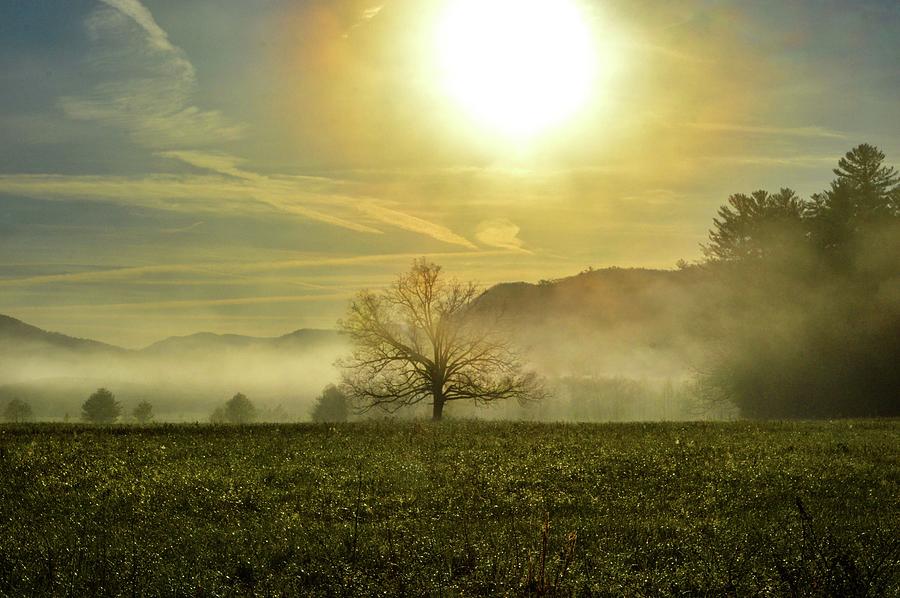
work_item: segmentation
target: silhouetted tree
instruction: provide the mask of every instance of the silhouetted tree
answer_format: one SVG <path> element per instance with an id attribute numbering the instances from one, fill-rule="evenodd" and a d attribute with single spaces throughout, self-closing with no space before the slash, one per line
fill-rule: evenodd
<path id="1" fill-rule="evenodd" d="M 347 395 L 334 385 L 328 385 L 317 399 L 312 411 L 312 420 L 316 422 L 343 422 L 347 421 L 349 413 L 349 407 Z"/>
<path id="2" fill-rule="evenodd" d="M 814 196 L 801 212 L 803 227 L 789 226 L 791 237 L 744 234 L 744 220 L 766 222 L 767 196 L 731 202 L 720 210 L 711 237 L 713 250 L 707 253 L 708 262 L 733 261 L 735 268 L 711 268 L 721 285 L 721 313 L 703 315 L 715 331 L 710 360 L 700 377 L 698 388 L 707 401 L 729 400 L 749 417 L 848 417 L 900 415 L 900 313 L 897 293 L 885 292 L 900 276 L 900 223 L 895 202 L 899 182 L 895 170 L 883 165 L 884 156 L 876 147 L 864 144 L 848 152 L 834 172 L 837 176 L 827 191 Z M 780 260 L 746 260 L 746 255 L 779 255 Z M 795 203 L 788 203 L 788 221 L 796 220 Z M 750 246 L 753 252 L 734 249 Z"/>
<path id="3" fill-rule="evenodd" d="M 832 170 L 837 176 L 837 183 L 849 186 L 854 192 L 856 210 L 863 219 L 900 215 L 899 191 L 900 176 L 894 168 L 883 164 L 885 156 L 877 147 L 867 144 L 862 144 L 849 151 L 839 162 L 838 168 Z"/>
<path id="4" fill-rule="evenodd" d="M 121 406 L 116 400 L 112 392 L 105 388 L 100 388 L 89 397 L 82 406 L 82 415 L 83 419 L 89 422 L 103 424 L 114 423 L 119 417 L 121 413 Z"/>
<path id="5" fill-rule="evenodd" d="M 410 270 L 382 292 L 361 291 L 351 302 L 348 316 L 338 324 L 354 345 L 353 355 L 340 363 L 344 370 L 344 390 L 364 410 L 377 406 L 390 411 L 431 399 L 433 420 L 440 420 L 446 402 L 469 399 L 477 404 L 507 399 L 528 400 L 543 395 L 534 375 L 523 372 L 518 355 L 482 320 L 476 323 L 466 316 L 479 291 L 474 284 L 443 279 L 440 266 L 423 260 L 416 260 Z"/>
<path id="6" fill-rule="evenodd" d="M 17 398 L 14 398 L 7 403 L 3 410 L 3 419 L 8 422 L 15 423 L 21 423 L 33 420 L 33 413 L 29 404 Z"/>
<path id="7" fill-rule="evenodd" d="M 709 231 L 709 244 L 701 247 L 708 260 L 729 262 L 768 257 L 782 249 L 785 244 L 793 244 L 802 228 L 804 204 L 791 189 L 784 188 L 774 195 L 760 189 L 748 195 L 741 193 L 730 196 L 727 204 L 719 208 L 717 217 L 713 221 L 713 229 Z"/>
<path id="8" fill-rule="evenodd" d="M 152 421 L 154 417 L 152 404 L 146 401 L 142 401 L 134 408 L 133 415 L 136 421 L 140 424 L 146 424 Z"/>
<path id="9" fill-rule="evenodd" d="M 828 189 L 812 196 L 806 211 L 813 239 L 817 247 L 829 259 L 831 264 L 846 268 L 851 267 L 863 237 L 887 226 L 896 226 L 900 217 L 900 178 L 894 168 L 883 165 L 885 156 L 877 147 L 862 143 L 840 159 L 838 168 L 833 171 L 837 176 Z"/>
<path id="10" fill-rule="evenodd" d="M 246 424 L 254 422 L 257 417 L 256 409 L 251 400 L 241 393 L 237 393 L 226 403 L 221 414 L 222 421 L 226 423 L 235 424 Z"/>

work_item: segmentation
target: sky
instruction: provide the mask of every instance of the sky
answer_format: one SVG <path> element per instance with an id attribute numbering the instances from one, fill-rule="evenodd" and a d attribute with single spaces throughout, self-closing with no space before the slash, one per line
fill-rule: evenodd
<path id="1" fill-rule="evenodd" d="M 420 255 L 441 264 L 450 275 L 487 284 L 550 279 L 607 266 L 672 268 L 679 259 L 696 260 L 717 207 L 732 193 L 791 187 L 805 197 L 827 186 L 838 157 L 858 143 L 874 143 L 897 165 L 900 156 L 900 4 L 892 0 L 714 1 L 572 0 L 590 41 L 588 54 L 569 62 L 556 51 L 567 37 L 529 29 L 526 48 L 511 56 L 508 34 L 522 24 L 522 3 L 486 0 L 464 21 L 475 22 L 482 44 L 464 74 L 483 61 L 503 72 L 462 90 L 478 102 L 504 84 L 507 70 L 530 77 L 526 93 L 503 98 L 499 115 L 516 115 L 566 83 L 550 76 L 582 61 L 591 65 L 590 85 L 578 106 L 540 130 L 511 134 L 469 110 L 447 83 L 448 66 L 473 44 L 441 45 L 454 0 L 258 0 L 8 0 L 0 4 L 0 312 L 48 329 L 131 347 L 202 330 L 273 337 L 300 328 L 333 328 L 353 292 L 386 284 Z"/>

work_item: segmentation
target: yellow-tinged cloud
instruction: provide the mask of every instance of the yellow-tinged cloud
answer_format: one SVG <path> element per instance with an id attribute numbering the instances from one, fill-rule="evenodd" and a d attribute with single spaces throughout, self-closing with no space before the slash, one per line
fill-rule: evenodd
<path id="1" fill-rule="evenodd" d="M 458 258 L 488 257 L 508 254 L 508 250 L 467 252 L 411 253 L 399 253 L 335 257 L 326 255 L 284 260 L 245 262 L 217 263 L 167 264 L 148 266 L 113 268 L 105 270 L 33 276 L 28 277 L 0 279 L 0 287 L 15 287 L 64 282 L 75 283 L 120 281 L 138 279 L 147 275 L 168 274 L 218 275 L 225 277 L 242 276 L 249 273 L 272 272 L 296 269 L 330 267 L 330 268 L 389 262 L 403 263 L 423 257 L 433 260 L 450 260 Z"/>
<path id="2" fill-rule="evenodd" d="M 379 205 L 372 201 L 366 201 L 358 203 L 356 208 L 361 212 L 381 222 L 406 230 L 429 236 L 435 239 L 471 249 L 478 249 L 475 245 L 463 237 L 442 226 L 420 218 L 389 208 Z"/>
<path id="3" fill-rule="evenodd" d="M 742 133 L 757 135 L 768 135 L 782 137 L 801 137 L 831 139 L 845 139 L 846 135 L 840 132 L 818 126 L 792 127 L 782 127 L 751 125 L 747 125 L 735 123 L 713 122 L 695 122 L 686 124 L 687 127 L 707 131 Z"/>
<path id="4" fill-rule="evenodd" d="M 173 150 L 169 151 L 158 152 L 159 155 L 165 157 L 181 161 L 198 168 L 228 175 L 237 178 L 256 181 L 266 179 L 263 176 L 240 168 L 239 164 L 244 163 L 243 159 L 229 154 L 191 150 Z"/>
<path id="5" fill-rule="evenodd" d="M 380 230 L 357 220 L 360 215 L 383 224 L 428 236 L 437 240 L 477 250 L 471 242 L 439 224 L 380 205 L 374 199 L 313 191 L 303 188 L 311 180 L 295 177 L 283 178 L 249 177 L 193 176 L 176 176 L 162 175 L 139 178 L 104 176 L 34 175 L 0 175 L 0 193 L 17 194 L 44 199 L 65 200 L 74 199 L 104 201 L 186 213 L 202 213 L 207 212 L 241 214 L 275 211 L 299 216 L 361 233 L 382 234 Z M 219 157 L 218 166 L 224 166 L 222 172 L 237 171 L 228 158 Z M 213 165 L 208 154 L 204 159 L 198 154 L 193 156 L 197 164 Z M 321 184 L 321 180 L 312 179 L 315 184 Z M 334 214 L 322 209 L 339 212 Z"/>
<path id="6" fill-rule="evenodd" d="M 332 301 L 347 299 L 354 294 L 350 292 L 317 295 L 293 295 L 241 297 L 217 299 L 182 300 L 101 304 L 59 305 L 52 306 L 17 307 L 17 311 L 25 312 L 32 311 L 42 312 L 49 311 L 74 309 L 91 310 L 120 310 L 177 309 L 203 307 L 281 303 Z"/>
<path id="7" fill-rule="evenodd" d="M 489 246 L 494 247 L 527 253 L 532 253 L 523 248 L 524 243 L 518 236 L 520 230 L 519 226 L 507 219 L 500 218 L 481 222 L 478 226 L 476 233 L 476 237 L 479 242 Z"/>

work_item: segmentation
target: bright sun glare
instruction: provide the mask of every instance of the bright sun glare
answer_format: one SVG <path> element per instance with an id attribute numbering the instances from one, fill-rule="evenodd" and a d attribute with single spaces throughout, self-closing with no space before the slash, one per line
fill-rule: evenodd
<path id="1" fill-rule="evenodd" d="M 519 138 L 532 136 L 571 117 L 587 100 L 591 92 L 596 73 L 596 49 L 590 28 L 580 8 L 572 0 L 451 0 L 439 23 L 437 39 L 442 81 L 447 91 L 476 122 L 505 135 Z"/>

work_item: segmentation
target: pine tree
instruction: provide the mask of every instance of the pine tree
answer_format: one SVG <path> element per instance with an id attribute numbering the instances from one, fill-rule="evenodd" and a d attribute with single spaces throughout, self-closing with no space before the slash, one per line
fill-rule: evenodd
<path id="1" fill-rule="evenodd" d="M 701 247 L 705 255 L 711 261 L 738 261 L 750 258 L 763 258 L 778 252 L 784 242 L 790 242 L 801 229 L 805 205 L 793 190 L 785 188 L 773 195 L 762 189 L 748 195 L 741 193 L 730 196 L 727 205 L 720 207 L 709 234 L 710 243 Z"/>
<path id="2" fill-rule="evenodd" d="M 838 167 L 832 171 L 838 176 L 836 184 L 845 184 L 854 190 L 856 212 L 858 217 L 865 220 L 875 217 L 890 215 L 900 215 L 898 200 L 900 177 L 895 169 L 883 164 L 885 156 L 877 147 L 867 144 L 861 144 L 848 152 L 839 160 Z"/>

